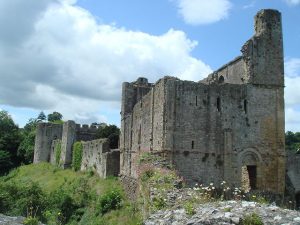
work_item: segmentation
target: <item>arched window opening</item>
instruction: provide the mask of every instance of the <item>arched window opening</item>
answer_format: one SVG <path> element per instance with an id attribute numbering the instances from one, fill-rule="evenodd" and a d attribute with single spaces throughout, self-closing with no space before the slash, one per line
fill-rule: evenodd
<path id="1" fill-rule="evenodd" d="M 221 75 L 218 80 L 219 83 L 224 83 L 224 77 Z"/>

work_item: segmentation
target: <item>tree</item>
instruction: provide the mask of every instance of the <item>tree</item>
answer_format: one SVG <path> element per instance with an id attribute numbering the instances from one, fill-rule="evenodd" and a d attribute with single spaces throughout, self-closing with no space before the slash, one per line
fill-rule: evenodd
<path id="1" fill-rule="evenodd" d="M 296 152 L 299 148 L 300 150 L 300 132 L 296 132 L 294 133 L 290 131 L 287 131 L 285 135 L 285 139 L 286 149 L 291 151 Z"/>
<path id="2" fill-rule="evenodd" d="M 96 136 L 98 138 L 108 138 L 110 141 L 110 148 L 114 149 L 118 148 L 118 144 L 119 138 L 120 130 L 117 126 L 113 125 L 108 125 L 104 126 L 99 126 Z M 101 124 L 103 124 L 102 122 Z"/>
<path id="3" fill-rule="evenodd" d="M 9 171 L 12 167 L 17 166 L 20 164 L 20 160 L 17 155 L 17 151 L 20 141 L 19 127 L 16 125 L 10 115 L 5 111 L 0 111 L 0 163 L 1 161 L 0 173 L 4 173 Z M 2 165 L 2 162 L 6 162 L 4 163 Z"/>
<path id="4" fill-rule="evenodd" d="M 18 156 L 23 160 L 21 161 L 25 164 L 29 164 L 33 162 L 34 149 L 36 132 L 36 128 L 37 124 L 39 121 L 38 119 L 29 119 L 28 123 L 25 125 L 23 129 L 21 129 L 21 134 L 22 140 L 18 148 Z"/>
<path id="5" fill-rule="evenodd" d="M 38 121 L 42 121 L 46 120 L 46 116 L 43 111 L 41 111 L 38 116 L 37 119 Z"/>
<path id="6" fill-rule="evenodd" d="M 61 113 L 57 112 L 52 112 L 54 113 L 48 114 L 48 117 L 47 118 L 49 122 L 52 122 L 61 121 L 63 117 Z"/>

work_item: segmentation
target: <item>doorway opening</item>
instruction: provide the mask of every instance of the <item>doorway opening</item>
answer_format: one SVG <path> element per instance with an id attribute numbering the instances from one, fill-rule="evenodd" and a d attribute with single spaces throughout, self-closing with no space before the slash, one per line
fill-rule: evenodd
<path id="1" fill-rule="evenodd" d="M 300 208 L 300 193 L 299 191 L 296 195 L 296 209 L 299 210 Z"/>
<path id="2" fill-rule="evenodd" d="M 249 177 L 250 188 L 253 190 L 256 189 L 256 181 L 257 173 L 257 169 L 255 165 L 251 165 L 246 167 L 248 168 L 247 169 Z"/>

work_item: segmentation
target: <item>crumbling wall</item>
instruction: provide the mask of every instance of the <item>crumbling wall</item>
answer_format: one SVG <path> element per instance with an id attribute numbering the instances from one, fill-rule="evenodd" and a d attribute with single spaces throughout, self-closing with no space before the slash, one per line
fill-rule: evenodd
<path id="1" fill-rule="evenodd" d="M 207 184 L 212 182 L 218 185 L 225 179 L 231 186 L 241 186 L 242 178 L 242 168 L 247 168 L 249 175 L 251 188 L 271 191 L 277 193 L 283 193 L 284 189 L 285 158 L 284 139 L 284 99 L 283 60 L 281 22 L 281 14 L 275 10 L 262 10 L 255 16 L 255 34 L 242 48 L 242 55 L 222 67 L 200 82 L 181 81 L 176 78 L 168 77 L 159 80 L 145 96 L 139 101 L 132 101 L 136 98 L 122 98 L 121 155 L 121 171 L 122 175 L 137 177 L 137 159 L 143 151 L 154 152 L 162 152 L 175 166 L 180 175 L 189 183 L 201 182 Z M 123 84 L 123 95 L 130 93 L 132 97 L 134 92 L 127 91 Z M 130 107 L 126 107 L 127 102 Z"/>
<path id="2" fill-rule="evenodd" d="M 34 151 L 34 163 L 45 162 L 49 162 L 50 158 L 52 141 L 56 139 L 60 139 L 62 135 L 62 125 L 58 124 L 48 123 L 38 123 L 36 130 L 35 144 Z"/>
<path id="3" fill-rule="evenodd" d="M 118 176 L 119 172 L 120 164 L 120 154 L 119 150 L 111 150 L 109 147 L 109 140 L 107 139 L 99 139 L 95 140 L 86 142 L 82 142 L 83 147 L 81 169 L 82 170 L 84 171 L 90 169 L 95 170 L 99 176 L 105 178 L 109 176 Z"/>

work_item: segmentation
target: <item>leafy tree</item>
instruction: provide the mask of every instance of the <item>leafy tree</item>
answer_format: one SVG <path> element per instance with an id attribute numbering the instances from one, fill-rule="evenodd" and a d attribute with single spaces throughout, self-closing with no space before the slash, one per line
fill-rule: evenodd
<path id="1" fill-rule="evenodd" d="M 285 137 L 286 149 L 292 151 L 298 151 L 296 150 L 300 149 L 300 132 L 296 132 L 294 133 L 290 131 L 288 131 L 287 133 L 286 131 Z"/>
<path id="2" fill-rule="evenodd" d="M 0 163 L 1 161 L 0 172 L 2 174 L 6 172 L 13 167 L 19 165 L 20 161 L 17 155 L 17 151 L 20 141 L 19 129 L 18 127 L 14 122 L 10 115 L 5 111 L 0 111 Z M 4 163 L 1 162 L 6 162 Z"/>
<path id="3" fill-rule="evenodd" d="M 61 121 L 63 117 L 61 113 L 57 112 L 52 112 L 54 113 L 48 114 L 48 117 L 47 118 L 49 122 L 52 122 Z"/>
<path id="4" fill-rule="evenodd" d="M 98 138 L 108 138 L 110 141 L 110 148 L 114 149 L 118 148 L 118 144 L 119 138 L 120 130 L 117 126 L 113 125 L 108 125 L 104 126 L 103 123 L 101 123 L 98 129 L 96 136 Z"/>
<path id="5" fill-rule="evenodd" d="M 42 121 L 46 120 L 46 116 L 43 111 L 41 111 L 38 116 L 37 119 L 38 121 Z"/>
<path id="6" fill-rule="evenodd" d="M 39 120 L 40 119 L 29 119 L 28 123 L 25 125 L 23 129 L 21 129 L 21 134 L 22 140 L 18 148 L 18 156 L 22 158 L 22 162 L 25 164 L 29 164 L 33 162 L 34 148 L 36 131 L 36 127 Z"/>

